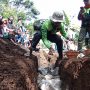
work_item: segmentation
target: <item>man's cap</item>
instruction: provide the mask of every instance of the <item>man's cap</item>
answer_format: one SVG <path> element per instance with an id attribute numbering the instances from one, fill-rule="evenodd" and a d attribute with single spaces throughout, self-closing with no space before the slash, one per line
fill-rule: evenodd
<path id="1" fill-rule="evenodd" d="M 56 22 L 63 22 L 63 13 L 61 12 L 55 11 L 57 12 L 54 12 L 50 18 L 51 21 Z"/>

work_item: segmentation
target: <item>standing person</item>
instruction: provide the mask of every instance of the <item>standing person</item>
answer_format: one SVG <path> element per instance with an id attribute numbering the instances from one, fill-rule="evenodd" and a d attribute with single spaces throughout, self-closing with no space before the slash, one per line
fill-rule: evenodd
<path id="1" fill-rule="evenodd" d="M 54 12 L 52 16 L 51 15 L 50 19 L 47 20 L 43 22 L 43 23 L 40 30 L 36 30 L 38 31 L 34 34 L 33 40 L 32 38 L 31 50 L 34 51 L 39 51 L 38 47 L 37 49 L 36 47 L 40 40 L 41 38 L 42 40 L 45 45 L 49 50 L 53 50 L 52 46 L 51 48 L 51 43 L 50 42 L 56 43 L 57 47 L 57 49 L 59 56 L 57 60 L 55 65 L 57 65 L 60 60 L 63 59 L 63 41 L 60 36 L 55 33 L 59 31 L 60 31 L 61 35 L 66 38 L 68 39 L 68 38 L 64 29 L 63 18 L 64 18 L 63 13 L 59 12 Z"/>
<path id="2" fill-rule="evenodd" d="M 15 29 L 14 22 L 14 18 L 15 17 L 11 16 L 8 18 L 7 27 L 10 29 Z"/>
<path id="3" fill-rule="evenodd" d="M 90 0 L 83 0 L 84 4 L 84 7 L 80 7 L 80 10 L 78 16 L 78 20 L 81 20 L 82 21 L 81 28 L 79 35 L 78 42 L 78 51 L 82 52 L 83 41 L 84 42 L 85 41 L 85 37 L 88 32 L 89 36 L 89 39 L 88 48 L 90 48 Z"/>
<path id="4" fill-rule="evenodd" d="M 9 38 L 14 44 L 15 42 L 15 28 L 16 30 L 14 23 L 14 17 L 12 16 L 11 15 L 8 19 L 7 26 L 9 30 Z"/>

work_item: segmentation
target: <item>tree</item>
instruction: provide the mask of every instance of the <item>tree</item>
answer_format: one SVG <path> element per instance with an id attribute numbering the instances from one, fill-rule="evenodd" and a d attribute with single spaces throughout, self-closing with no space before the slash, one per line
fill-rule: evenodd
<path id="1" fill-rule="evenodd" d="M 16 10 L 15 9 L 11 9 L 10 7 L 2 2 L 0 5 L 0 14 L 5 18 L 9 18 L 7 17 L 14 16 L 15 18 L 16 14 Z"/>
<path id="2" fill-rule="evenodd" d="M 64 21 L 66 26 L 69 26 L 70 24 L 70 20 L 65 11 L 63 10 L 64 15 L 65 19 L 65 21 Z"/>
<path id="3" fill-rule="evenodd" d="M 17 15 L 17 17 L 22 17 L 23 21 L 24 19 L 25 21 L 26 17 L 25 13 L 21 12 L 20 11 Z"/>
<path id="4" fill-rule="evenodd" d="M 28 0 L 12 0 L 13 6 L 16 7 L 18 13 L 20 11 L 24 11 L 24 13 L 27 13 L 25 14 L 31 18 L 37 18 L 37 14 L 38 16 L 40 14 L 38 10 L 34 7 L 34 3 L 32 1 Z"/>
<path id="5" fill-rule="evenodd" d="M 0 0 L 0 3 L 2 3 L 6 5 L 9 5 L 9 0 Z"/>

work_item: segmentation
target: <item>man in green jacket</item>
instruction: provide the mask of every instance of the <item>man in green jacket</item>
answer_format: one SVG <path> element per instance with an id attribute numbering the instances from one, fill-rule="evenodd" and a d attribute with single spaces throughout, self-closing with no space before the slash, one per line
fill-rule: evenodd
<path id="1" fill-rule="evenodd" d="M 31 45 L 32 51 L 39 51 L 38 47 L 37 49 L 36 47 L 40 40 L 41 38 L 43 42 L 48 49 L 52 49 L 51 44 L 51 42 L 56 43 L 57 47 L 57 49 L 59 56 L 58 60 L 61 60 L 63 57 L 63 39 L 62 41 L 61 36 L 57 35 L 56 32 L 60 32 L 63 37 L 67 38 L 66 31 L 64 30 L 63 17 L 63 13 L 59 12 L 54 12 L 52 16 L 51 16 L 49 20 L 44 21 L 42 25 L 40 30 L 37 31 L 34 35 L 33 39 L 32 40 L 32 44 Z"/>

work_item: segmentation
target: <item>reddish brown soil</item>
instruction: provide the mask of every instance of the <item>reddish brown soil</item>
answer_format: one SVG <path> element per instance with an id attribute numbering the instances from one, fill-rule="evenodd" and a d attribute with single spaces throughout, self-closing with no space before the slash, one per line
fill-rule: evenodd
<path id="1" fill-rule="evenodd" d="M 88 56 L 86 56 L 81 59 L 75 59 L 77 58 L 62 61 L 60 67 L 60 71 L 59 71 L 61 79 L 61 81 L 62 79 L 64 83 L 65 82 L 69 87 L 69 89 L 67 90 L 90 90 L 90 53 L 88 54 L 86 55 Z"/>
<path id="2" fill-rule="evenodd" d="M 30 59 L 24 56 L 24 55 L 26 52 L 25 50 L 21 49 L 18 45 L 14 45 L 11 41 L 3 39 L 0 38 L 0 90 L 38 90 L 37 85 L 37 75 L 36 68 L 34 64 L 34 63 L 35 62 Z"/>
<path id="3" fill-rule="evenodd" d="M 37 81 L 37 62 L 33 60 L 35 60 L 37 59 L 34 56 L 32 61 L 31 59 L 28 58 L 23 55 L 27 52 L 26 51 L 22 49 L 22 48 L 17 45 L 13 44 L 10 40 L 2 39 L 0 37 L 0 90 L 38 90 Z M 60 65 L 60 77 L 62 81 L 66 83 L 69 87 L 69 89 L 67 90 L 90 90 L 90 58 L 90 54 L 86 54 L 89 55 L 89 56 L 87 56 L 82 59 L 76 59 L 76 58 L 62 61 Z"/>

